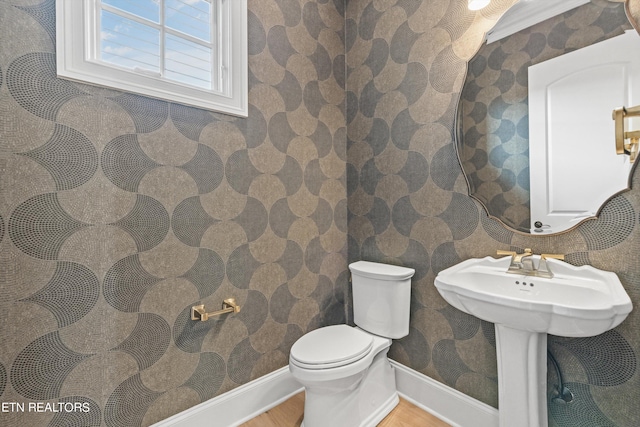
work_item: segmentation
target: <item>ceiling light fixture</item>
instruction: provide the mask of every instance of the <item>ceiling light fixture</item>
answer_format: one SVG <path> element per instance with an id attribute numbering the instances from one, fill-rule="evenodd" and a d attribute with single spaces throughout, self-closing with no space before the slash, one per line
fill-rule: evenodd
<path id="1" fill-rule="evenodd" d="M 469 10 L 473 10 L 474 11 L 482 9 L 490 3 L 490 0 L 468 0 L 468 6 Z"/>

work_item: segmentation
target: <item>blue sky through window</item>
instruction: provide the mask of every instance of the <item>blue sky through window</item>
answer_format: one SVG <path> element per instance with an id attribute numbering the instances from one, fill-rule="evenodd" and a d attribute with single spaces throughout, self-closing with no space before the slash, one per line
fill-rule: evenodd
<path id="1" fill-rule="evenodd" d="M 211 42 L 211 3 L 204 0 L 165 0 L 165 25 L 176 30 L 208 42 Z"/>
<path id="2" fill-rule="evenodd" d="M 119 9 L 148 20 L 158 23 L 160 22 L 160 0 L 102 0 L 102 3 L 108 5 L 115 7 Z"/>
<path id="3" fill-rule="evenodd" d="M 215 45 L 211 42 L 214 37 L 215 9 L 211 3 L 217 0 L 102 0 L 100 53 L 102 60 L 117 66 L 206 89 L 214 89 L 214 72 Z M 160 40 L 164 36 L 163 44 Z M 165 30 L 161 31 L 163 25 Z"/>
<path id="4" fill-rule="evenodd" d="M 211 57 L 211 49 L 174 36 L 167 33 L 165 45 L 166 52 L 165 67 L 166 78 L 178 81 L 200 87 L 210 89 L 212 76 Z"/>
<path id="5" fill-rule="evenodd" d="M 101 34 L 101 51 L 103 60 L 126 68 L 144 70 L 160 73 L 160 31 L 151 27 L 106 11 L 102 11 L 101 18 L 102 25 Z"/>

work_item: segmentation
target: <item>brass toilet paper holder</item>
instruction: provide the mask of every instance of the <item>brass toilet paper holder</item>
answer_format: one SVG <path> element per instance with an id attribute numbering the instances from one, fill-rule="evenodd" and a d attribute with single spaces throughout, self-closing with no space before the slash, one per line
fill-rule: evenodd
<path id="1" fill-rule="evenodd" d="M 195 320 L 206 321 L 211 317 L 220 315 L 228 313 L 236 313 L 240 312 L 241 306 L 236 303 L 235 298 L 224 299 L 222 306 L 222 309 L 217 311 L 207 313 L 204 304 L 191 307 L 191 320 Z"/>

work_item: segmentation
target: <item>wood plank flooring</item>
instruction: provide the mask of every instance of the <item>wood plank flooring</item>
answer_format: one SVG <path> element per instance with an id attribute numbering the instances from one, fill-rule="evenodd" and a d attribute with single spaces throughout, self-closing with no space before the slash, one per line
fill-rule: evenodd
<path id="1" fill-rule="evenodd" d="M 299 427 L 303 419 L 304 397 L 304 392 L 292 396 L 288 400 L 242 425 L 239 427 Z M 389 415 L 382 420 L 378 427 L 451 427 L 450 425 L 401 398 L 399 403 Z"/>

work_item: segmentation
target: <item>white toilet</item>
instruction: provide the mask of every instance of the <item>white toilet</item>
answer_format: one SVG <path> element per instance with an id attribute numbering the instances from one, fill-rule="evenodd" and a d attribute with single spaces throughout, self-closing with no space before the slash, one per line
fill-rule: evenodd
<path id="1" fill-rule="evenodd" d="M 299 338 L 291 348 L 289 366 L 291 373 L 305 388 L 304 427 L 353 427 L 376 426 L 399 402 L 394 373 L 386 355 L 392 340 L 406 336 L 409 331 L 411 280 L 415 270 L 403 267 L 364 261 L 359 261 L 349 265 L 352 277 L 354 321 L 357 326 L 337 325 L 316 329 Z"/>

